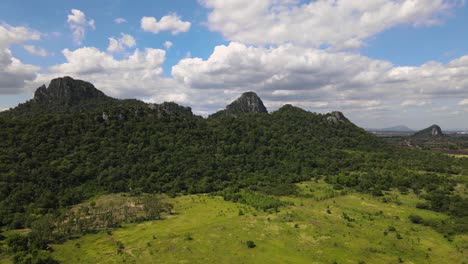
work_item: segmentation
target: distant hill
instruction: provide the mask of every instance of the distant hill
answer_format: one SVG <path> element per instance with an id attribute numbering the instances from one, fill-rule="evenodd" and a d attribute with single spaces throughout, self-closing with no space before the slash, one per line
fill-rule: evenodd
<path id="1" fill-rule="evenodd" d="M 444 134 L 442 130 L 439 125 L 433 125 L 425 129 L 419 131 L 413 134 L 412 137 L 417 138 L 432 138 L 443 137 L 444 135 Z"/>
<path id="2" fill-rule="evenodd" d="M 396 126 L 384 128 L 374 129 L 367 129 L 368 131 L 375 132 L 408 132 L 406 133 L 415 132 L 412 129 L 404 125 L 400 125 Z"/>

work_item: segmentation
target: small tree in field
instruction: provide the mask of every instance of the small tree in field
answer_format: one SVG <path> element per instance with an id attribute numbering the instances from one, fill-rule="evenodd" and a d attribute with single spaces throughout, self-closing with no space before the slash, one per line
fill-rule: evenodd
<path id="1" fill-rule="evenodd" d="M 255 248 L 256 246 L 256 245 L 252 240 L 248 240 L 247 242 L 246 240 L 246 244 L 248 248 Z"/>
<path id="2" fill-rule="evenodd" d="M 161 213 L 165 212 L 167 213 L 171 213 L 172 207 L 172 205 L 164 201 L 163 197 L 159 195 L 150 194 L 145 196 L 142 200 L 143 205 L 143 209 L 146 214 L 147 221 L 148 220 L 157 220 L 161 219 Z"/>

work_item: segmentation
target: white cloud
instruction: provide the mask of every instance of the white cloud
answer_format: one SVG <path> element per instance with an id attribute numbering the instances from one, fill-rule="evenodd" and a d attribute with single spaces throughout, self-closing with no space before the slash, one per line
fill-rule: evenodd
<path id="1" fill-rule="evenodd" d="M 114 22 L 117 24 L 120 24 L 128 22 L 127 21 L 127 20 L 123 18 L 116 18 L 115 20 L 114 18 Z"/>
<path id="2" fill-rule="evenodd" d="M 133 36 L 127 34 L 121 33 L 121 37 L 119 39 L 113 38 L 114 37 L 109 38 L 109 45 L 107 49 L 108 52 L 120 52 L 125 50 L 125 48 L 131 48 L 136 46 L 136 41 Z"/>
<path id="3" fill-rule="evenodd" d="M 136 98 L 145 99 L 158 98 L 153 100 L 157 101 L 170 99 L 179 94 L 183 95 L 183 92 L 177 89 L 179 86 L 171 79 L 162 76 L 163 72 L 162 66 L 165 60 L 165 50 L 148 48 L 142 51 L 137 49 L 129 56 L 119 60 L 115 58 L 110 54 L 102 51 L 94 47 L 85 47 L 74 50 L 66 49 L 62 52 L 66 59 L 65 63 L 51 66 L 46 73 L 40 74 L 35 83 L 35 88 L 45 83 L 48 83 L 51 79 L 62 76 L 69 76 L 91 82 L 99 89 L 103 90 L 107 95 L 123 98 Z"/>
<path id="4" fill-rule="evenodd" d="M 174 44 L 170 41 L 166 41 L 164 42 L 164 46 L 166 49 L 170 49 L 173 45 Z"/>
<path id="5" fill-rule="evenodd" d="M 320 0 L 303 3 L 297 0 L 201 0 L 202 4 L 211 10 L 208 17 L 207 25 L 211 30 L 221 32 L 228 40 L 251 44 L 273 44 L 294 43 L 298 45 L 317 47 L 321 45 L 329 45 L 340 49 L 357 48 L 363 45 L 363 41 L 367 38 L 394 26 L 403 24 L 416 25 L 432 25 L 440 22 L 440 17 L 465 1 L 457 0 L 370 0 L 366 1 L 344 0 L 333 1 L 327 0 Z"/>
<path id="6" fill-rule="evenodd" d="M 91 27 L 89 28 L 95 29 L 95 23 L 93 19 L 87 19 L 85 14 L 81 11 L 77 9 L 72 9 L 70 14 L 68 16 L 67 21 L 71 30 L 73 31 L 73 37 L 74 41 L 76 44 L 81 45 L 82 41 L 83 40 L 85 36 L 86 28 Z"/>
<path id="7" fill-rule="evenodd" d="M 463 105 L 468 105 L 468 98 L 466 99 L 465 99 L 459 102 L 458 105 L 465 106 Z"/>
<path id="8" fill-rule="evenodd" d="M 404 100 L 400 105 L 404 107 L 415 106 L 421 106 L 430 105 L 431 103 L 430 101 L 422 100 Z"/>
<path id="9" fill-rule="evenodd" d="M 32 45 L 24 45 L 23 48 L 29 53 L 33 55 L 36 55 L 44 57 L 48 55 L 47 51 L 45 49 L 41 48 L 37 48 L 36 46 Z"/>
<path id="10" fill-rule="evenodd" d="M 13 44 L 19 44 L 25 42 L 29 40 L 38 40 L 41 38 L 41 34 L 38 32 L 26 27 L 14 27 L 10 25 L 4 23 L 0 23 L 0 48 L 6 48 Z"/>
<path id="11" fill-rule="evenodd" d="M 445 99 L 454 99 L 468 96 L 468 61 L 463 57 L 446 64 L 430 62 L 417 67 L 397 67 L 386 61 L 376 60 L 351 52 L 333 52 L 319 49 L 305 48 L 287 44 L 269 48 L 248 46 L 240 43 L 233 42 L 226 46 L 217 46 L 209 58 L 205 60 L 198 58 L 185 58 L 172 68 L 173 78 L 186 86 L 194 107 L 203 111 L 213 111 L 223 107 L 225 103 L 247 90 L 258 91 L 269 108 L 277 108 L 284 104 L 289 103 L 312 110 L 343 110 L 348 112 L 357 111 L 379 111 L 402 112 L 404 107 L 413 106 L 427 107 L 434 101 Z M 208 102 L 209 109 L 201 108 L 207 103 L 204 98 L 211 98 Z M 196 95 L 201 94 L 203 98 Z"/>
<path id="12" fill-rule="evenodd" d="M 0 94 L 13 94 L 22 92 L 25 85 L 30 81 L 34 80 L 39 67 L 33 66 L 35 65 L 24 64 L 18 59 L 14 57 L 9 47 L 14 44 L 20 44 L 32 40 L 39 40 L 42 35 L 38 32 L 25 27 L 16 27 L 6 24 L 0 24 Z"/>
<path id="13" fill-rule="evenodd" d="M 159 22 L 153 17 L 143 17 L 141 20 L 141 28 L 147 32 L 158 33 L 162 31 L 171 31 L 172 34 L 175 35 L 182 32 L 186 32 L 191 28 L 191 23 L 186 21 L 182 21 L 178 15 L 174 14 L 169 14 L 169 15 L 162 17 Z"/>

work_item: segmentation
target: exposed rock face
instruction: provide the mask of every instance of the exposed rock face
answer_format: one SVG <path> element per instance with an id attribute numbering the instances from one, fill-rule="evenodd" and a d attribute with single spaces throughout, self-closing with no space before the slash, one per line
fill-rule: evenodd
<path id="1" fill-rule="evenodd" d="M 227 106 L 225 110 L 219 111 L 211 116 L 231 116 L 235 117 L 241 114 L 246 113 L 268 113 L 268 112 L 262 101 L 255 92 L 250 92 L 244 93 L 237 99 Z"/>
<path id="2" fill-rule="evenodd" d="M 440 137 L 444 136 L 444 135 L 440 126 L 436 125 L 432 125 L 432 126 L 417 132 L 414 135 L 413 133 L 413 137 Z"/>
<path id="3" fill-rule="evenodd" d="M 226 107 L 226 110 L 232 112 L 241 112 L 245 113 L 247 112 L 266 113 L 268 112 L 262 101 L 255 92 L 247 92 L 242 94 L 239 98 Z"/>
<path id="4" fill-rule="evenodd" d="M 431 135 L 434 136 L 438 136 L 443 135 L 441 128 L 438 126 L 434 126 L 433 128 L 432 126 Z"/>
<path id="5" fill-rule="evenodd" d="M 44 85 L 37 89 L 34 95 L 34 101 L 46 103 L 48 102 L 52 102 L 69 103 L 78 102 L 85 99 L 102 98 L 108 98 L 104 93 L 95 88 L 93 84 L 80 80 L 76 80 L 70 77 L 59 78 L 53 79 L 50 83 L 48 87 Z"/>
<path id="6" fill-rule="evenodd" d="M 331 123 L 337 124 L 339 123 L 343 123 L 350 122 L 343 114 L 343 113 L 338 111 L 334 111 L 326 115 L 326 120 Z"/>

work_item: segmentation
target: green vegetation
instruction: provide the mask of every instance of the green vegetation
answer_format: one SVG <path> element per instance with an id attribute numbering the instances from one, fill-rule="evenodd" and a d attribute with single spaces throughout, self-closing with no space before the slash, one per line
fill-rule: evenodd
<path id="1" fill-rule="evenodd" d="M 385 192 L 385 196 L 395 195 L 402 202 L 399 206 L 389 203 L 383 203 L 381 198 L 352 192 L 331 198 L 317 200 L 311 197 L 297 196 L 290 196 L 279 198 L 284 201 L 294 202 L 294 206 L 282 207 L 279 213 L 265 212 L 244 204 L 229 202 L 220 197 L 201 195 L 182 196 L 169 200 L 175 213 L 167 216 L 166 220 L 126 224 L 122 228 L 114 229 L 110 235 L 103 231 L 96 234 L 89 234 L 62 244 L 53 245 L 53 258 L 64 263 L 175 263 L 183 262 L 194 263 L 231 263 L 235 262 L 250 263 L 331 263 L 335 260 L 339 263 L 357 263 L 362 260 L 368 263 L 398 263 L 399 258 L 408 263 L 462 263 L 468 261 L 468 252 L 466 247 L 468 239 L 467 235 L 455 235 L 451 242 L 430 227 L 411 223 L 409 215 L 419 215 L 425 219 L 442 220 L 447 219 L 446 215 L 426 210 L 415 209 L 414 204 L 422 200 L 412 193 L 403 196 L 396 191 Z M 325 188 L 330 186 L 322 182 L 309 182 L 300 184 L 313 189 L 317 197 L 323 197 L 327 195 Z M 343 212 L 356 221 L 350 222 L 343 218 Z M 118 254 L 117 240 L 125 246 Z M 251 250 L 247 244 L 250 240 L 257 246 Z M 331 208 L 332 214 L 326 214 L 326 207 Z M 246 212 L 242 217 L 237 214 L 239 210 Z M 188 233 L 193 240 L 187 239 Z M 390 233 L 385 237 L 384 232 Z"/>
<path id="2" fill-rule="evenodd" d="M 265 223 L 278 223 L 282 230 L 288 230 L 284 225 L 291 226 L 294 233 L 310 235 L 317 245 L 335 235 L 324 233 L 319 237 L 307 232 L 308 218 L 320 217 L 315 221 L 344 224 L 340 234 L 346 237 L 325 246 L 337 249 L 334 258 L 326 258 L 328 262 L 344 262 L 342 250 L 348 247 L 351 233 L 362 234 L 357 240 L 366 238 L 361 227 L 376 222 L 379 238 L 370 236 L 369 241 L 393 238 L 407 243 L 396 251 L 400 256 L 392 255 L 394 259 L 420 258 L 405 253 L 412 233 L 404 228 L 409 224 L 429 232 L 438 231 L 446 243 L 454 243 L 468 232 L 468 196 L 466 192 L 468 160 L 423 150 L 398 148 L 354 125 L 340 113 L 316 114 L 288 105 L 270 114 L 258 109 L 257 113 L 243 113 L 243 105 L 237 106 L 235 116 L 219 115 L 206 119 L 193 115 L 190 109 L 170 103 L 152 106 L 136 100 L 117 100 L 102 95 L 91 86 L 79 82 L 83 89 L 71 93 L 72 97 L 56 101 L 45 91 L 42 96 L 0 115 L 0 226 L 1 230 L 30 229 L 27 235 L 2 242 L 2 254 L 15 255 L 16 262 L 38 263 L 49 258 L 51 244 L 60 249 L 59 243 L 72 244 L 75 251 L 92 250 L 86 240 L 92 238 L 113 241 L 100 250 L 127 258 L 136 243 L 144 249 L 151 248 L 170 235 L 159 229 L 159 225 L 183 232 L 175 236 L 194 246 L 206 243 L 206 234 L 214 234 L 198 225 L 211 223 L 209 219 L 200 219 L 188 208 L 179 209 L 162 194 L 184 202 L 188 194 L 208 193 L 212 196 L 222 196 L 225 201 L 209 198 L 221 207 L 231 205 L 236 208 L 220 218 L 227 223 L 235 218 L 232 228 L 243 229 L 249 220 L 256 219 L 254 214 L 268 218 Z M 244 250 L 250 239 L 256 246 L 254 252 L 265 253 L 264 248 L 282 248 L 285 241 L 295 245 L 297 241 L 279 234 L 268 238 L 266 234 L 250 230 L 255 236 L 242 238 L 229 242 L 224 250 Z M 146 224 L 153 226 L 157 232 L 147 236 L 154 238 L 140 245 L 126 232 L 127 228 L 142 233 L 138 228 Z M 378 203 L 379 211 L 371 213 L 354 204 L 347 208 L 345 198 L 352 200 L 358 197 L 366 200 L 369 194 Z M 385 217 L 384 209 L 392 206 L 411 213 L 400 216 L 404 224 Z M 185 210 L 196 222 L 186 228 L 170 225 L 184 217 L 173 214 Z M 100 199 L 76 206 L 86 200 L 112 193 L 126 193 L 117 200 L 110 199 L 108 204 Z M 398 246 L 386 244 L 375 252 Z M 382 224 L 395 227 L 395 231 L 382 228 Z M 212 245 L 200 251 L 219 249 Z M 202 216 L 205 207 L 196 206 Z M 168 220 L 142 223 L 151 220 L 162 220 L 166 216 Z M 63 87 L 54 87 L 59 95 Z M 333 230 L 325 224 L 323 231 Z M 213 212 L 207 209 L 206 216 L 211 216 Z M 82 243 L 75 241 L 84 235 Z M 63 256 L 53 253 L 61 261 Z M 283 252 L 287 257 L 294 252 Z M 299 247 L 288 251 L 306 249 Z M 329 200 L 343 203 L 337 205 Z"/>

